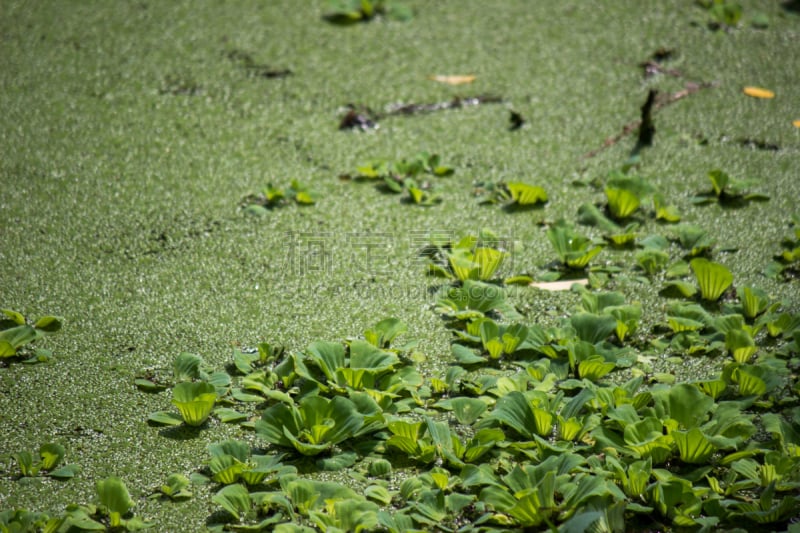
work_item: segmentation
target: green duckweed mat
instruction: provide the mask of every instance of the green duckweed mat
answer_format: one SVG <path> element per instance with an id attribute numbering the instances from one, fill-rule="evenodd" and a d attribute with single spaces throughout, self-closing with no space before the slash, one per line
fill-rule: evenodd
<path id="1" fill-rule="evenodd" d="M 742 19 L 735 28 L 710 28 L 711 12 L 687 1 L 403 1 L 413 14 L 409 21 L 383 17 L 345 27 L 324 20 L 328 5 L 318 1 L 3 1 L 0 12 L 0 305 L 34 319 L 48 314 L 64 317 L 63 330 L 34 344 L 53 353 L 48 363 L 31 365 L 9 358 L 0 369 L 0 509 L 23 508 L 59 516 L 69 504 L 98 503 L 94 484 L 110 475 L 123 479 L 135 502 L 134 513 L 159 531 L 202 530 L 225 516 L 211 499 L 219 484 L 193 485 L 193 498 L 177 503 L 148 497 L 171 474 L 201 472 L 213 442 L 236 438 L 271 451 L 252 431 L 213 418 L 199 431 L 168 430 L 147 424 L 150 413 L 171 409 L 169 391 L 147 395 L 133 381 L 149 372 L 170 374 L 179 352 L 197 353 L 214 370 L 231 370 L 233 351 L 276 342 L 297 354 L 313 341 L 355 338 L 386 316 L 408 324 L 398 344 L 417 338 L 413 362 L 428 386 L 453 366 L 453 330 L 434 308 L 440 287 L 454 282 L 426 275 L 427 261 L 419 252 L 437 234 L 455 241 L 490 228 L 513 252 L 501 272 L 541 279 L 560 274 L 547 232 L 562 217 L 599 242 L 605 232 L 597 226 L 577 225 L 580 205 L 605 206 L 604 180 L 627 164 L 681 213 L 680 225 L 654 220 L 650 202 L 636 214 L 638 241 L 655 234 L 674 239 L 681 225 L 698 225 L 714 240 L 707 256 L 731 270 L 735 287 L 759 287 L 791 317 L 800 311 L 797 269 L 776 274 L 773 260 L 796 229 L 800 145 L 799 18 L 797 2 L 742 1 Z M 724 347 L 708 357 L 647 344 L 662 337 L 668 306 L 690 300 L 659 295 L 669 279 L 646 276 L 635 267 L 637 248 L 606 248 L 591 263 L 592 291 L 616 291 L 643 310 L 634 348 L 647 356 L 597 382 L 622 383 L 639 374 L 646 386 L 711 377 L 733 360 Z M 455 169 L 451 176 L 419 178 L 434 184 L 442 203 L 424 208 L 350 178 L 365 161 L 408 159 L 423 151 Z M 763 330 L 757 357 L 782 361 L 782 396 L 748 408 L 756 421 L 777 412 L 797 431 L 796 349 L 790 335 L 769 338 Z M 556 327 L 582 304 L 576 291 L 550 292 L 509 285 L 507 295 L 527 326 Z M 81 472 L 68 482 L 40 476 L 20 478 L 13 454 L 47 442 L 58 442 Z M 481 203 L 474 190 L 497 182 L 522 182 L 544 188 L 549 200 L 533 209 L 511 210 Z M 242 206 L 271 183 L 284 190 L 293 179 L 315 191 L 314 205 L 287 204 L 251 217 Z M 697 204 L 696 197 L 713 189 L 707 175 L 718 168 L 769 200 Z M 650 89 L 677 100 L 654 111 L 654 141 L 631 160 L 638 130 L 613 138 L 637 120 Z M 339 129 L 350 103 L 363 113 L 385 114 L 392 105 L 448 103 L 453 109 L 378 117 L 376 130 Z M 341 472 L 303 471 L 305 477 L 363 488 L 364 460 Z M 390 491 L 435 465 L 402 457 L 387 484 Z M 637 515 L 628 511 L 629 527 L 681 527 L 669 514 Z M 455 530 L 481 514 L 473 510 L 437 522 Z M 474 82 L 454 85 L 431 80 L 434 75 L 475 75 Z M 648 78 L 642 66 L 660 50 L 669 55 Z M 524 366 L 502 363 L 489 370 L 504 375 L 525 374 Z M 753 98 L 742 91 L 749 86 L 768 88 L 775 98 Z M 797 511 L 785 513 L 765 528 L 786 528 Z M 436 398 L 415 406 L 417 420 L 432 412 Z M 688 253 L 670 240 L 670 264 Z M 470 98 L 487 96 L 502 100 L 469 106 Z M 770 442 L 769 429 L 757 424 L 759 442 Z M 521 128 L 510 129 L 512 112 L 525 119 Z M 766 489 L 761 485 L 747 488 L 755 499 Z M 725 297 L 732 306 L 737 301 L 733 287 Z M 530 523 L 510 518 L 510 529 Z M 795 484 L 779 495 L 796 497 Z M 476 528 L 503 525 L 495 518 Z M 604 453 L 599 444 L 584 456 Z"/>

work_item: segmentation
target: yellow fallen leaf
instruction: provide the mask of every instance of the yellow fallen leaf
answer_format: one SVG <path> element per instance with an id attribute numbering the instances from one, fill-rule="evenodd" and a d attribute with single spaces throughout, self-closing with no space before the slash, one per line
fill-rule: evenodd
<path id="1" fill-rule="evenodd" d="M 451 85 L 459 85 L 463 84 L 472 83 L 476 79 L 476 75 L 434 75 L 429 77 L 430 80 Z"/>
<path id="2" fill-rule="evenodd" d="M 800 128 L 800 120 L 795 120 L 794 122 L 793 120 L 793 125 L 798 128 Z"/>
<path id="3" fill-rule="evenodd" d="M 760 88 L 756 87 L 744 87 L 743 91 L 746 95 L 757 98 L 768 99 L 774 98 L 775 94 L 774 92 L 767 89 Z"/>

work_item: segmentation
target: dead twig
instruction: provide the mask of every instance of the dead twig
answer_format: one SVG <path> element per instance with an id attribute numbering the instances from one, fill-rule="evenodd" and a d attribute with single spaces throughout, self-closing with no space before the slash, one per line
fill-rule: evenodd
<path id="1" fill-rule="evenodd" d="M 665 107 L 702 90 L 716 87 L 720 84 L 717 82 L 688 82 L 683 90 L 663 95 L 658 95 L 651 107 L 651 114 Z M 642 125 L 642 120 L 640 119 L 624 125 L 620 133 L 605 140 L 602 146 L 583 155 L 583 159 L 588 159 L 593 157 L 608 148 L 615 145 L 627 136 L 638 130 Z"/>

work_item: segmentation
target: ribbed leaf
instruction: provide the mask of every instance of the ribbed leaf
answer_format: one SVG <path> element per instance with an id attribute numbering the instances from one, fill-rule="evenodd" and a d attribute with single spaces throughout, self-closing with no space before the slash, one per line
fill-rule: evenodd
<path id="1" fill-rule="evenodd" d="M 237 484 L 225 486 L 212 497 L 212 501 L 220 506 L 232 516 L 235 520 L 239 521 L 251 510 L 251 500 L 249 492 L 243 485 Z"/>
<path id="2" fill-rule="evenodd" d="M 65 453 L 63 446 L 53 443 L 42 444 L 39 451 L 40 459 L 40 468 L 49 471 L 59 464 Z"/>
<path id="3" fill-rule="evenodd" d="M 635 212 L 638 208 L 640 204 L 640 198 L 633 192 L 625 189 L 611 188 L 606 188 L 605 192 L 608 200 L 608 206 L 612 216 L 617 220 L 626 218 Z"/>
<path id="4" fill-rule="evenodd" d="M 491 279 L 496 270 L 501 266 L 507 255 L 507 254 L 493 248 L 483 247 L 479 247 L 474 251 L 473 261 L 479 266 L 478 279 L 484 281 Z"/>
<path id="5" fill-rule="evenodd" d="M 109 477 L 97 483 L 96 488 L 101 504 L 108 510 L 111 516 L 111 527 L 118 526 L 120 523 L 121 516 L 126 514 L 134 505 L 127 488 L 123 482 L 117 477 Z"/>
<path id="6" fill-rule="evenodd" d="M 306 351 L 308 355 L 326 376 L 330 382 L 335 382 L 335 377 L 336 369 L 345 366 L 345 353 L 344 348 L 340 343 L 320 341 L 315 341 L 310 344 Z"/>
<path id="7" fill-rule="evenodd" d="M 538 203 L 543 203 L 548 201 L 548 197 L 546 192 L 542 187 L 534 186 L 519 182 L 510 182 L 506 185 L 513 201 L 520 206 L 534 205 Z"/>
<path id="8" fill-rule="evenodd" d="M 213 409 L 217 398 L 217 392 L 214 386 L 205 382 L 180 382 L 173 389 L 173 397 L 172 402 L 178 409 L 185 423 L 191 426 L 198 426 L 204 423 Z"/>
<path id="9" fill-rule="evenodd" d="M 704 258 L 695 258 L 689 263 L 697 279 L 700 289 L 702 298 L 709 301 L 717 301 L 733 281 L 733 275 L 726 267 L 718 263 L 711 262 Z"/>
<path id="10" fill-rule="evenodd" d="M 674 431 L 670 434 L 676 444 L 682 461 L 691 464 L 703 464 L 707 462 L 713 454 L 716 449 L 714 445 L 709 441 L 700 429 L 695 427 L 688 431 Z"/>

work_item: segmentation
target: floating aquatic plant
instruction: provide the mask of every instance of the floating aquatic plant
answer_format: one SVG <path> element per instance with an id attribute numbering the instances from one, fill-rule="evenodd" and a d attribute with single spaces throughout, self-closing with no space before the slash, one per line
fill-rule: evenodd
<path id="1" fill-rule="evenodd" d="M 243 201 L 245 208 L 245 212 L 255 215 L 263 215 L 269 212 L 269 210 L 287 205 L 293 202 L 299 205 L 311 205 L 315 203 L 318 197 L 317 193 L 297 180 L 292 180 L 289 186 L 282 189 L 270 184 L 262 191 L 260 195 L 251 195 L 246 197 Z"/>
<path id="2" fill-rule="evenodd" d="M 61 462 L 65 454 L 65 450 L 63 446 L 55 443 L 46 443 L 39 447 L 38 457 L 28 451 L 18 452 L 11 455 L 17 464 L 21 476 L 26 477 L 32 477 L 42 475 L 58 479 L 68 479 L 73 477 L 79 470 L 78 465 L 70 465 L 58 466 Z"/>
<path id="3" fill-rule="evenodd" d="M 712 186 L 712 191 L 693 197 L 692 201 L 697 204 L 705 204 L 714 202 L 718 202 L 723 205 L 727 205 L 734 206 L 743 205 L 750 201 L 764 201 L 769 199 L 769 196 L 759 193 L 745 193 L 746 190 L 757 182 L 753 180 L 744 180 L 740 181 L 732 180 L 729 175 L 719 169 L 708 172 L 708 177 Z"/>
<path id="4" fill-rule="evenodd" d="M 41 348 L 32 350 L 29 345 L 45 336 L 60 331 L 64 319 L 54 316 L 44 316 L 30 324 L 21 313 L 8 309 L 1 309 L 3 319 L 0 319 L 0 361 L 15 358 L 20 358 L 26 363 L 35 363 L 47 361 L 51 355 L 49 351 Z"/>
<path id="5" fill-rule="evenodd" d="M 591 260 L 602 250 L 602 246 L 596 245 L 588 238 L 576 232 L 573 227 L 563 220 L 560 220 L 549 228 L 547 232 L 548 238 L 557 254 L 561 264 L 569 268 L 578 269 L 582 269 L 586 267 Z"/>
<path id="6" fill-rule="evenodd" d="M 733 274 L 723 265 L 709 261 L 703 258 L 695 258 L 689 263 L 695 275 L 699 286 L 702 298 L 708 301 L 717 301 L 733 282 Z"/>

